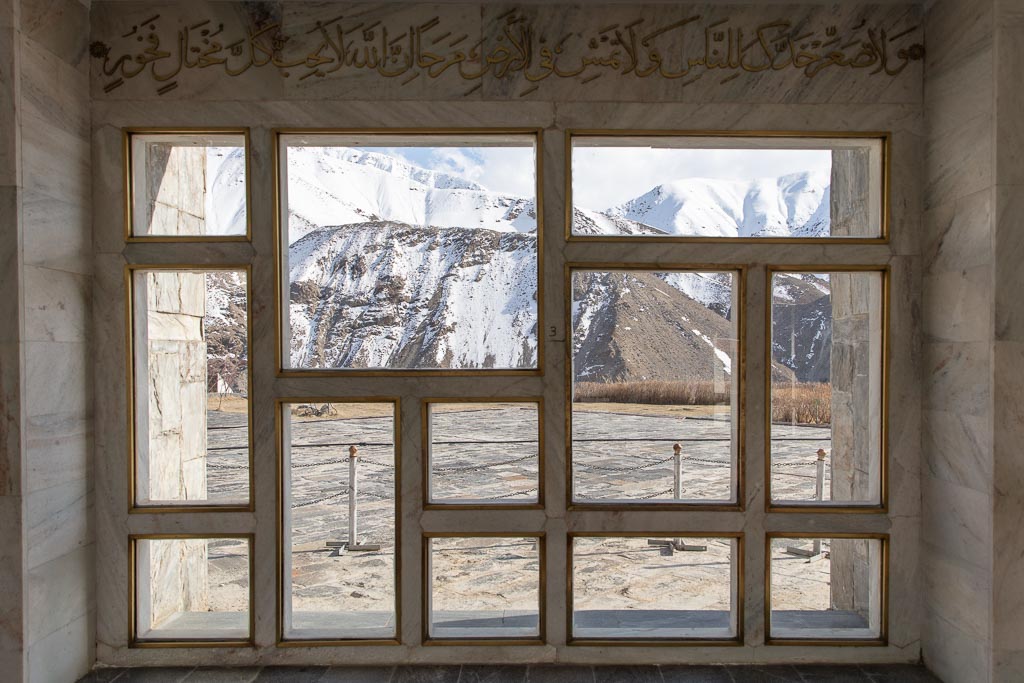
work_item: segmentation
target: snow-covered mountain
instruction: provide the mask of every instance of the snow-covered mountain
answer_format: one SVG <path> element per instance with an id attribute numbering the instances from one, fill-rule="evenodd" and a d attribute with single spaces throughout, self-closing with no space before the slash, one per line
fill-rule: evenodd
<path id="1" fill-rule="evenodd" d="M 291 367 L 301 368 L 535 368 L 537 359 L 536 209 L 534 199 L 501 194 L 454 175 L 420 168 L 401 158 L 357 149 L 292 147 L 288 159 L 287 204 L 290 208 L 288 262 Z M 586 381 L 625 381 L 662 375 L 664 379 L 721 379 L 730 377 L 735 365 L 732 282 L 729 273 L 617 273 L 583 273 L 584 285 L 572 306 L 576 378 Z M 665 184 L 605 213 L 574 207 L 574 226 L 577 233 L 630 235 L 691 233 L 719 235 L 816 234 L 828 231 L 828 174 L 805 174 L 751 183 L 686 179 Z M 807 310 L 775 328 L 776 371 L 782 375 L 816 380 L 828 372 L 827 346 L 821 347 L 822 328 L 830 311 L 827 281 L 813 281 L 801 276 L 782 283 Z M 224 231 L 244 214 L 244 162 L 240 151 L 231 151 L 211 165 L 211 193 L 219 199 L 208 211 L 212 231 Z M 243 310 L 216 286 L 211 291 L 208 307 L 217 311 L 209 331 L 225 342 L 210 346 L 212 355 L 236 353 L 243 336 L 224 332 Z M 815 368 L 800 360 L 813 350 Z M 230 372 L 228 357 L 217 361 Z"/>
<path id="2" fill-rule="evenodd" d="M 450 174 L 419 168 L 401 159 L 380 153 L 340 147 L 290 147 L 288 151 L 288 170 L 287 199 L 290 209 L 289 238 L 292 243 L 319 227 L 382 221 L 390 221 L 422 226 L 477 228 L 507 232 L 532 232 L 536 230 L 536 211 L 533 199 L 503 195 L 488 190 L 477 184 Z"/>
<path id="3" fill-rule="evenodd" d="M 764 178 L 748 181 L 694 178 L 681 179 L 657 186 L 642 195 L 602 212 L 611 219 L 621 219 L 641 224 L 670 235 L 717 237 L 764 237 L 817 236 L 828 235 L 830 226 L 829 197 L 830 175 L 826 172 L 804 172 L 773 178 Z M 616 234 L 615 229 L 606 229 L 602 234 Z M 590 226 L 581 226 L 584 232 Z"/>
<path id="4" fill-rule="evenodd" d="M 415 226 L 395 221 L 373 221 L 315 230 L 291 245 L 289 267 L 292 364 L 296 367 L 498 368 L 535 367 L 537 358 L 536 233 L 503 232 L 495 230 Z"/>

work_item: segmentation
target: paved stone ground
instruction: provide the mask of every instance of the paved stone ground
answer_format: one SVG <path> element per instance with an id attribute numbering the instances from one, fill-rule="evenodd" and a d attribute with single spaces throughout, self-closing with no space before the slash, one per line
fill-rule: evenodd
<path id="1" fill-rule="evenodd" d="M 942 683 L 922 666 L 906 665 L 837 665 L 758 666 L 754 665 L 704 666 L 669 665 L 656 666 L 464 665 L 448 666 L 348 667 L 181 668 L 99 669 L 81 679 L 77 683 L 826 683 Z"/>
<path id="2" fill-rule="evenodd" d="M 297 613 L 336 612 L 386 614 L 393 610 L 394 542 L 393 428 L 389 417 L 328 417 L 317 419 L 292 418 L 291 517 L 293 608 Z M 689 418 L 597 411 L 585 407 L 574 416 L 576 495 L 596 500 L 623 499 L 671 501 L 673 442 L 683 445 L 684 500 L 728 499 L 731 485 L 730 423 L 727 418 Z M 442 405 L 433 416 L 432 439 L 435 443 L 436 496 L 511 502 L 537 500 L 536 413 L 533 404 L 505 404 L 500 411 L 471 406 Z M 640 598 L 615 596 L 577 605 L 578 609 L 660 609 L 658 602 L 668 595 L 674 609 L 723 609 L 728 601 L 728 545 L 718 544 L 698 562 L 697 553 L 676 554 L 673 571 L 629 587 Z M 775 427 L 773 482 L 776 497 L 809 501 L 813 495 L 816 450 L 830 447 L 828 428 Z M 212 501 L 244 497 L 247 474 L 244 414 L 210 411 L 208 487 Z M 799 602 L 779 607 L 818 610 L 828 602 L 828 560 L 808 565 L 804 559 L 779 554 L 778 566 L 801 585 Z M 360 541 L 382 544 L 381 551 L 339 554 L 325 548 L 326 541 L 347 541 L 348 445 L 359 445 Z M 615 539 L 621 546 L 587 560 L 586 572 L 596 577 L 620 575 L 624 563 L 637 567 L 655 566 L 662 550 L 646 546 L 646 539 Z M 232 566 L 211 560 L 211 583 L 226 588 L 214 591 L 214 609 L 229 611 L 243 609 L 244 587 Z M 472 606 L 493 609 L 521 607 L 492 600 L 486 581 L 477 581 L 457 610 Z M 530 584 L 537 564 L 511 563 L 492 572 L 499 584 L 512 573 Z M 461 574 L 470 587 L 474 585 L 471 555 Z M 692 596 L 679 604 L 679 595 Z"/>

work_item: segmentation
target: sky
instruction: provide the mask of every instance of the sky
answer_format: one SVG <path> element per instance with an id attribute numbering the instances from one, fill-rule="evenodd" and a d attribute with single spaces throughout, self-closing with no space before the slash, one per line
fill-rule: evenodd
<path id="1" fill-rule="evenodd" d="M 421 147 L 381 148 L 359 147 L 359 149 L 387 154 L 404 158 L 414 165 L 431 170 L 443 171 L 472 181 L 494 192 L 523 197 L 532 197 L 536 195 L 534 149 L 530 147 Z"/>
<path id="2" fill-rule="evenodd" d="M 603 210 L 616 206 L 645 193 L 658 185 L 685 178 L 709 178 L 729 180 L 750 180 L 755 178 L 776 177 L 802 171 L 830 171 L 832 153 L 828 150 L 760 149 L 690 149 L 635 147 L 576 147 L 573 151 L 573 203 L 579 207 L 595 210 Z"/>
<path id="3" fill-rule="evenodd" d="M 680 149 L 637 147 L 577 147 L 573 153 L 573 195 L 576 206 L 596 210 L 604 210 L 644 194 L 656 186 L 674 180 L 692 177 L 740 180 L 779 176 L 802 171 L 829 171 L 831 164 L 831 153 L 827 150 L 749 149 Z M 403 157 L 417 166 L 444 171 L 469 179 L 495 192 L 520 196 L 534 196 L 534 153 L 531 148 L 463 147 L 403 147 L 399 148 L 362 148 Z"/>

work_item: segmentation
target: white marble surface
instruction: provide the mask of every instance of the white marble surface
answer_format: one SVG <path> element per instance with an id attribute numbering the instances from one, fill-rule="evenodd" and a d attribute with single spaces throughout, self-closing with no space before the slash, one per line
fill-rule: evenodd
<path id="1" fill-rule="evenodd" d="M 0 632 L 18 634 L 16 650 L 0 645 L 0 668 L 15 680 L 72 680 L 85 671 L 92 661 L 92 626 L 95 607 L 92 531 L 91 428 L 92 385 L 89 341 L 91 337 L 91 233 L 88 80 L 84 58 L 87 38 L 81 29 L 87 19 L 87 6 L 77 0 L 29 0 L 0 7 L 0 51 L 16 44 L 18 59 L 0 58 L 0 69 L 16 68 L 0 75 L 0 151 L 0 174 L 11 184 L 5 188 L 0 219 L 5 225 L 0 252 L 5 276 L 15 280 L 4 284 L 3 325 L 3 386 L 4 417 L 13 427 L 2 458 L 13 464 L 1 478 L 8 492 L 16 485 L 23 495 L 3 497 L 6 504 L 17 504 L 18 513 L 0 512 L 3 524 L 15 518 L 16 524 L 1 535 L 17 550 L 18 569 L 9 569 L 10 555 L 0 560 L 3 577 Z M 16 110 L 6 109 L 12 83 L 17 99 Z"/>
<path id="2" fill-rule="evenodd" d="M 919 8 L 912 4 L 880 6 L 791 4 L 779 7 L 718 3 L 601 5 L 600 11 L 568 4 L 452 3 L 437 4 L 272 2 L 254 6 L 223 2 L 182 3 L 94 2 L 91 33 L 110 53 L 93 60 L 95 99 L 103 101 L 144 99 L 181 100 L 192 98 L 269 99 L 333 99 L 359 97 L 369 88 L 377 99 L 469 101 L 493 99 L 517 101 L 542 99 L 725 102 L 774 102 L 783 91 L 790 102 L 916 102 L 920 96 L 921 60 L 905 61 L 900 52 L 923 41 Z M 266 59 L 249 60 L 247 42 L 237 56 L 222 48 L 209 53 L 212 60 L 227 59 L 227 67 L 240 75 L 227 78 L 221 62 L 201 68 L 194 57 L 177 68 L 176 42 L 178 29 L 210 19 L 209 30 L 224 25 L 218 36 L 188 33 L 190 42 L 207 50 L 206 40 L 232 44 L 253 23 L 276 27 L 288 39 L 278 44 L 281 67 L 265 65 Z M 834 66 L 826 55 L 839 48 L 850 60 L 870 38 L 866 28 L 887 32 L 885 69 L 900 74 L 889 76 L 875 59 L 867 69 Z M 171 46 L 170 54 L 136 76 L 137 68 L 113 68 L 122 55 L 139 52 L 138 35 Z M 760 42 L 750 42 L 761 25 L 770 50 L 788 35 L 812 65 L 805 69 L 786 66 L 785 58 L 776 57 L 775 68 L 762 68 L 768 63 Z M 354 60 L 364 61 L 363 49 L 382 41 L 401 51 L 387 66 L 388 75 L 351 66 Z M 725 55 L 730 28 L 733 40 L 749 48 L 743 69 L 716 64 Z M 316 21 L 326 22 L 326 36 L 337 42 L 340 26 L 349 55 L 344 68 L 338 68 L 335 53 L 317 28 Z M 404 61 L 412 28 L 419 37 L 418 60 L 423 66 L 409 69 Z M 482 53 L 493 66 L 485 77 L 476 79 L 482 57 L 472 50 L 482 40 Z M 613 68 L 581 65 L 581 56 L 606 60 Z M 781 19 L 792 23 L 782 29 L 766 26 Z M 544 63 L 545 48 L 559 71 Z M 705 58 L 716 65 L 708 70 L 696 62 Z M 159 18 L 143 26 L 138 23 L 157 14 Z M 268 45 L 275 30 L 261 36 Z"/>

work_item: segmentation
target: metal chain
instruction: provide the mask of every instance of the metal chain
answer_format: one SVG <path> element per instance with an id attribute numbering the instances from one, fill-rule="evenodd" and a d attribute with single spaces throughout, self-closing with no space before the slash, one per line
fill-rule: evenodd
<path id="1" fill-rule="evenodd" d="M 539 490 L 537 486 L 523 491 L 520 491 L 502 495 L 494 496 L 490 496 L 482 498 L 484 500 L 493 500 L 504 499 L 536 492 Z"/>
<path id="2" fill-rule="evenodd" d="M 469 466 L 453 467 L 431 467 L 432 471 L 436 473 L 448 473 L 471 472 L 475 472 L 490 468 L 503 466 L 520 462 L 534 458 L 536 454 L 530 454 L 521 457 L 501 462 L 489 464 L 482 464 Z"/>
<path id="3" fill-rule="evenodd" d="M 627 467 L 611 467 L 578 462 L 573 466 L 590 469 L 613 472 L 620 472 L 637 471 L 651 468 L 672 460 L 674 456 L 669 456 L 661 460 L 645 463 L 637 466 Z"/>
<path id="4" fill-rule="evenodd" d="M 670 488 L 663 491 L 658 492 L 638 497 L 639 500 L 645 500 L 654 498 L 673 493 L 674 488 Z"/>

